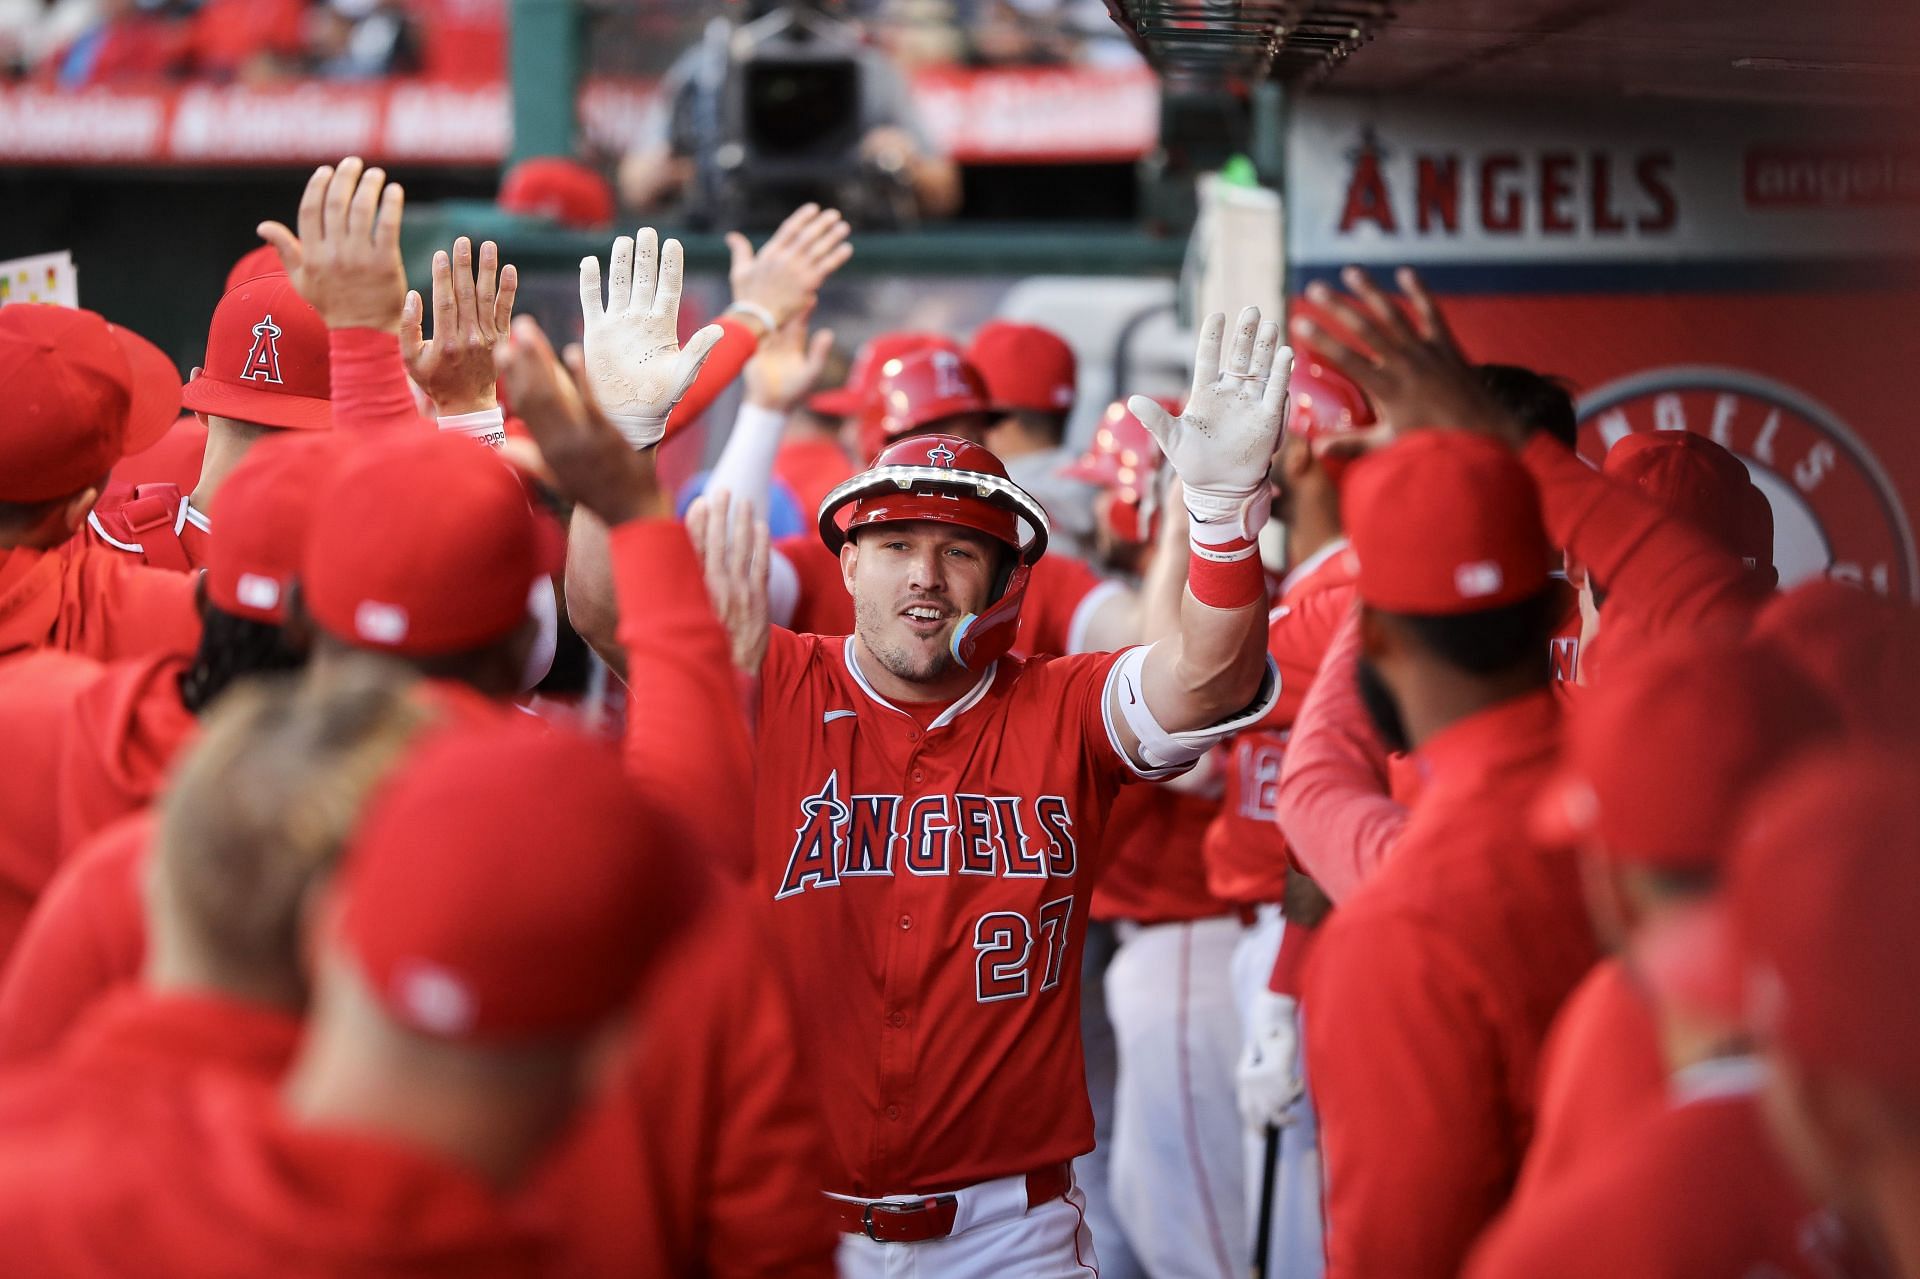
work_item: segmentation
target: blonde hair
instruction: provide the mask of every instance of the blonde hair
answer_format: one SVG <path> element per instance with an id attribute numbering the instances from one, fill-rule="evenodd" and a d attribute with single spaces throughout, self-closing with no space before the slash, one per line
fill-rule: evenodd
<path id="1" fill-rule="evenodd" d="M 302 912 L 311 887 L 330 873 L 369 795 L 435 715 L 412 691 L 418 681 L 390 663 L 372 658 L 345 662 L 298 677 L 255 678 L 236 685 L 204 720 L 202 737 L 175 774 L 160 807 L 154 881 L 165 898 L 169 917 L 205 962 L 258 979 L 305 987 L 299 944 Z"/>

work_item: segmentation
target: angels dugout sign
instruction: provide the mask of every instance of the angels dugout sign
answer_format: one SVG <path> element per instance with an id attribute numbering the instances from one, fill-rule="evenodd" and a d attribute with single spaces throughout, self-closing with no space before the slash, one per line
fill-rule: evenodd
<path id="1" fill-rule="evenodd" d="M 1289 224 L 1294 287 L 1331 275 L 1341 264 L 1417 265 L 1443 296 L 1460 341 L 1474 358 L 1521 364 L 1567 378 L 1578 391 L 1582 453 L 1595 461 L 1625 432 L 1695 430 L 1740 455 L 1773 504 L 1782 583 L 1824 572 L 1896 596 L 1920 601 L 1914 510 L 1920 479 L 1913 371 L 1920 368 L 1920 286 L 1916 286 L 1920 153 L 1906 143 L 1823 136 L 1803 116 L 1790 122 L 1709 113 L 1559 117 L 1549 110 L 1491 116 L 1460 108 L 1379 109 L 1360 101 L 1324 100 L 1299 113 L 1290 143 Z"/>

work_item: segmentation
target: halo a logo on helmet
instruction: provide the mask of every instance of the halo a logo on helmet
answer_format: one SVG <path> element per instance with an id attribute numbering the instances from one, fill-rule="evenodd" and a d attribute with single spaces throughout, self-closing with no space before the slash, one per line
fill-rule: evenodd
<path id="1" fill-rule="evenodd" d="M 1715 366 L 1673 366 L 1636 373 L 1603 385 L 1582 398 L 1579 406 L 1581 454 L 1596 463 L 1614 442 L 1632 432 L 1689 429 L 1738 454 L 1772 507 L 1775 527 L 1774 555 L 1783 588 L 1821 573 L 1896 598 L 1920 601 L 1920 563 L 1910 519 L 1890 476 L 1860 438 L 1828 408 L 1797 389 L 1748 370 Z"/>

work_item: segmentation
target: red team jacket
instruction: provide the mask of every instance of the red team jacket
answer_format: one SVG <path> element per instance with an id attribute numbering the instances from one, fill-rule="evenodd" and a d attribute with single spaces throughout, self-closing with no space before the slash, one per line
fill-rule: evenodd
<path id="1" fill-rule="evenodd" d="M 200 624 L 191 577 L 134 563 L 121 554 L 78 537 L 48 551 L 0 548 L 0 662 L 27 651 L 51 649 L 102 660 L 115 660 L 159 653 L 189 656 L 198 644 Z"/>
<path id="2" fill-rule="evenodd" d="M 1558 1007 L 1597 957 L 1573 857 L 1532 847 L 1517 829 L 1517 819 L 1555 764 L 1558 703 L 1543 689 L 1456 721 L 1424 744 L 1417 757 L 1428 773 L 1425 789 L 1391 857 L 1368 884 L 1328 918 L 1306 974 L 1304 1045 L 1320 1130 L 1325 1182 L 1327 1273 L 1330 1277 L 1454 1275 L 1473 1240 L 1509 1196 L 1532 1130 L 1539 1049 Z"/>
<path id="3" fill-rule="evenodd" d="M 0 664 L 0 721 L 38 746 L 20 757 L 0 783 L 0 959 L 10 952 L 28 913 L 62 861 L 96 830 L 151 803 L 176 755 L 197 735 L 197 721 L 180 700 L 177 680 L 186 663 L 177 657 L 157 657 L 102 665 L 63 654 L 46 654 Z"/>
<path id="4" fill-rule="evenodd" d="M 1542 1053 L 1538 1123 L 1515 1196 L 1521 1202 L 1587 1162 L 1652 1101 L 1665 1094 L 1667 1071 L 1650 1007 L 1618 957 L 1608 957 L 1593 968 L 1571 994 L 1551 1028 Z"/>
<path id="5" fill-rule="evenodd" d="M 12 955 L 0 969 L 0 1067 L 39 1058 L 55 1049 L 92 1006 L 116 988 L 132 985 L 139 977 L 146 950 L 143 878 L 155 823 L 154 811 L 148 808 L 107 826 L 81 846 L 57 872 L 29 916 Z"/>
<path id="6" fill-rule="evenodd" d="M 902 709 L 883 700 L 858 673 L 851 639 L 799 636 L 775 627 L 763 672 L 755 801 L 757 887 L 770 898 L 774 934 L 800 1000 L 803 1040 L 819 1069 L 814 1085 L 833 1143 L 821 1188 L 862 1196 L 931 1192 L 1036 1170 L 1087 1152 L 1093 1140 L 1079 1037 L 1079 954 L 1108 814 L 1121 781 L 1135 775 L 1106 724 L 1103 697 L 1117 654 L 996 662 L 951 706 Z"/>
<path id="7" fill-rule="evenodd" d="M 1754 1093 L 1760 1066 L 1750 1058 L 1706 1062 L 1683 1071 L 1655 1097 L 1604 1147 L 1536 1197 L 1516 1204 L 1481 1240 L 1465 1273 L 1468 1279 L 1533 1279 L 1544 1274 L 1566 1279 L 1703 1279 L 1831 1279 L 1842 1272 L 1830 1247 L 1833 1232 L 1788 1177 L 1769 1139 Z"/>
<path id="8" fill-rule="evenodd" d="M 827 1140 L 810 1091 L 786 977 L 763 936 L 762 904 L 729 898 L 677 940 L 637 1002 L 627 1052 L 607 1098 L 582 1121 L 578 1135 L 548 1169 L 532 1199 L 562 1221 L 566 1256 L 557 1273 L 587 1279 L 616 1275 L 784 1275 L 832 1279 L 837 1238 L 817 1182 Z"/>

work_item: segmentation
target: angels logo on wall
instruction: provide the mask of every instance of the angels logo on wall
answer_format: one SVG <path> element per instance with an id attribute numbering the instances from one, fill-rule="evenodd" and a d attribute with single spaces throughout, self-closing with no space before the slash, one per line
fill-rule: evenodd
<path id="1" fill-rule="evenodd" d="M 1599 387 L 1580 400 L 1580 453 L 1596 462 L 1615 441 L 1632 431 L 1688 430 L 1705 436 L 1739 456 L 1772 506 L 1775 526 L 1774 555 L 1782 589 L 1821 573 L 1894 597 L 1920 601 L 1920 568 L 1911 519 L 1884 467 L 1854 431 L 1823 405 L 1797 389 L 1745 369 L 1707 365 L 1666 367 L 1632 374 Z"/>

